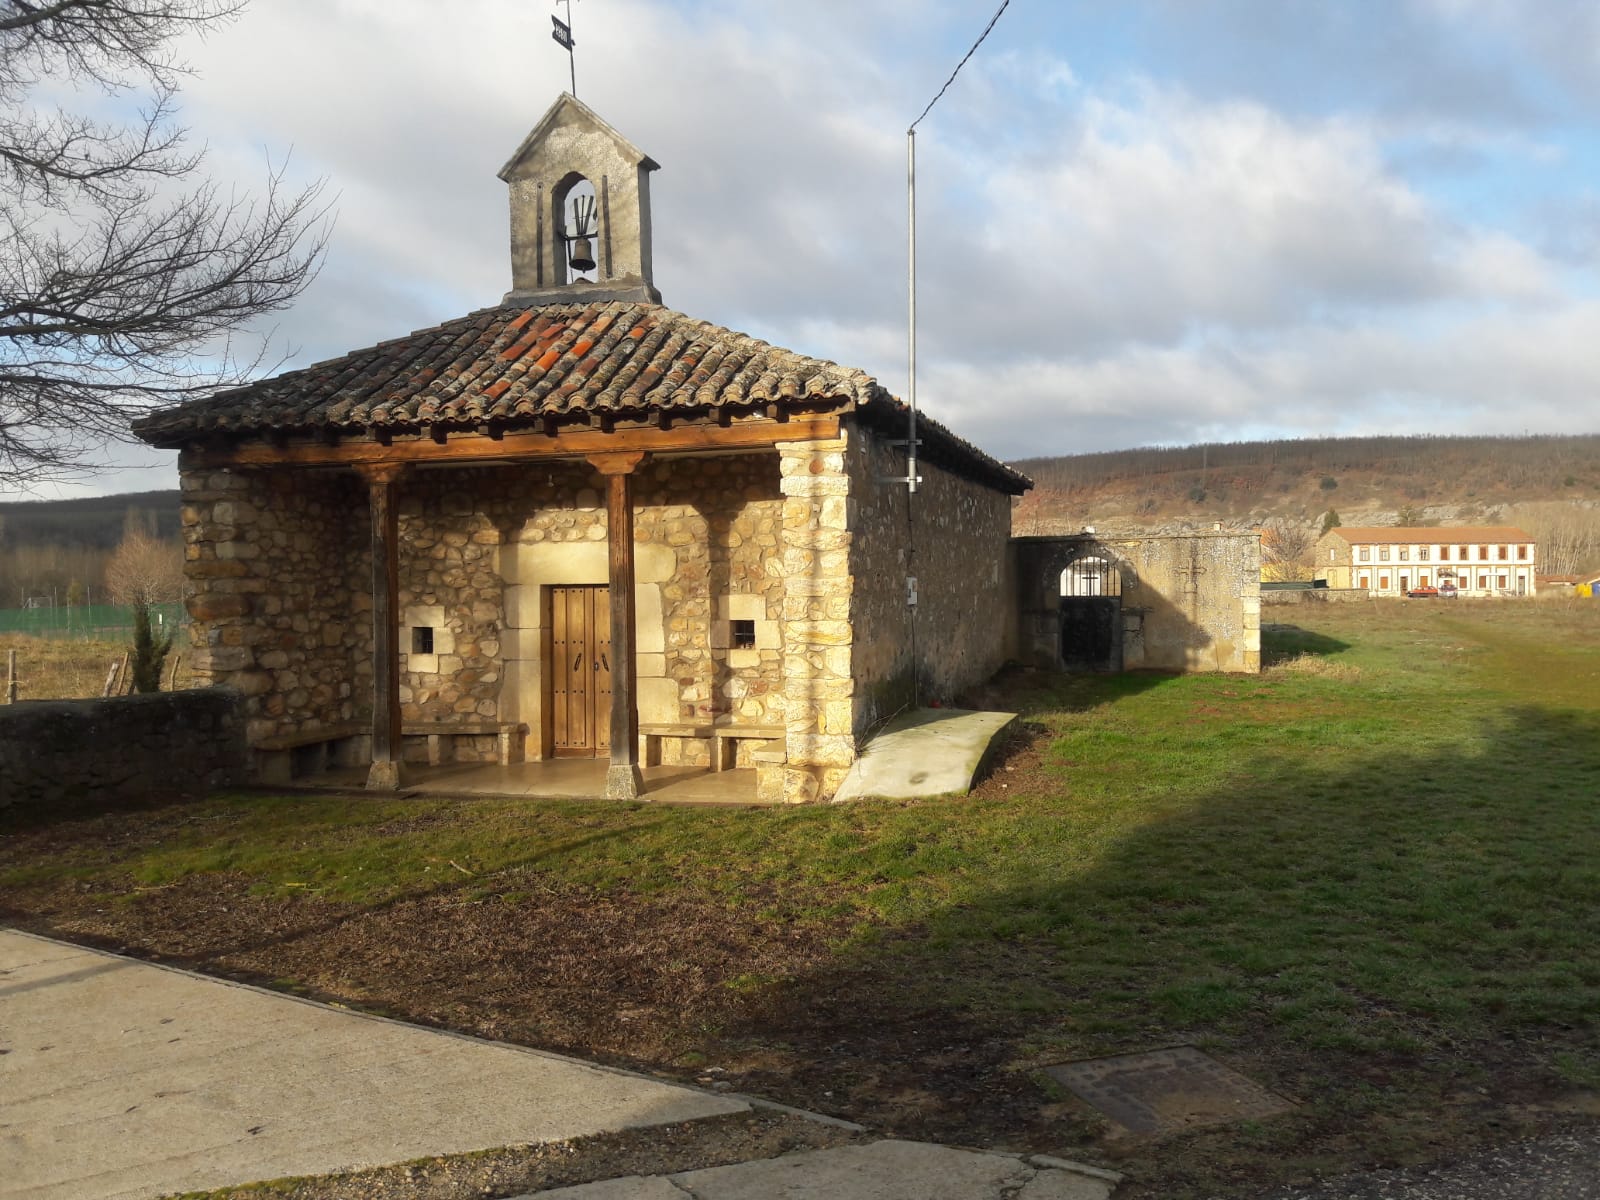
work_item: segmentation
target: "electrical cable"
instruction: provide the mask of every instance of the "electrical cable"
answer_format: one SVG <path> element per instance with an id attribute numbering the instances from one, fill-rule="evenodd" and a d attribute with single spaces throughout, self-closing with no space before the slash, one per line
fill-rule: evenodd
<path id="1" fill-rule="evenodd" d="M 953 83 L 961 70 L 994 28 L 1000 17 L 1008 7 L 1010 0 L 1003 0 L 982 33 L 958 64 L 944 84 L 918 117 L 909 127 L 908 132 L 914 131 L 917 125 L 924 119 Z"/>

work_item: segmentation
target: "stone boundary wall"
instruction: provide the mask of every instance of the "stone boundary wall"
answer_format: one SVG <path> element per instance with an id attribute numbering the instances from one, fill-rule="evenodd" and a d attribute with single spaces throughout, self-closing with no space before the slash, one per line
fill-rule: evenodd
<path id="1" fill-rule="evenodd" d="M 1262 606 L 1273 606 L 1326 603 L 1342 603 L 1368 600 L 1372 594 L 1366 589 L 1355 588 L 1349 589 L 1318 588 L 1301 590 L 1263 590 L 1261 594 Z"/>
<path id="2" fill-rule="evenodd" d="M 0 812 L 106 809 L 156 794 L 193 795 L 243 782 L 246 774 L 243 697 L 220 688 L 195 690 L 90 700 L 28 701 L 0 707 Z"/>
<path id="3" fill-rule="evenodd" d="M 1059 537 L 1022 537 L 1012 539 L 1017 584 L 1018 658 L 1048 670 L 1062 667 L 1060 588 L 1061 571 L 1079 559 L 1092 558 L 1113 563 L 1121 586 L 1108 588 L 1107 595 L 1119 594 L 1120 669 L 1147 669 L 1186 672 L 1257 672 L 1260 668 L 1260 551 L 1258 534 L 1219 531 L 1142 537 L 1103 537 L 1087 534 Z"/>

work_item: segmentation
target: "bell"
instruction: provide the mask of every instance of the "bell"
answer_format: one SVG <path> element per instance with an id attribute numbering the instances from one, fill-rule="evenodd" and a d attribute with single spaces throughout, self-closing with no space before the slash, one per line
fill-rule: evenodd
<path id="1" fill-rule="evenodd" d="M 594 258 L 590 239 L 586 236 L 580 236 L 573 239 L 569 254 L 569 262 L 572 269 L 578 272 L 583 272 L 595 269 L 597 264 Z"/>

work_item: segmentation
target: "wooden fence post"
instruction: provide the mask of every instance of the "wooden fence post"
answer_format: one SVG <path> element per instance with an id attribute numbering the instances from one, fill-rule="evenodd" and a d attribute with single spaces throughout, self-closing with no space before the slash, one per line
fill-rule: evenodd
<path id="1" fill-rule="evenodd" d="M 13 648 L 8 650 L 8 661 L 6 695 L 6 704 L 13 704 L 17 702 L 19 691 L 19 682 L 17 674 L 17 650 Z"/>

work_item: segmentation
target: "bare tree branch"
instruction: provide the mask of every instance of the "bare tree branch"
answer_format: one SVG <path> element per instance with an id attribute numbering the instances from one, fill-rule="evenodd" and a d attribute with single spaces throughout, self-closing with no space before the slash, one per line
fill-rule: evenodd
<path id="1" fill-rule="evenodd" d="M 290 304 L 314 278 L 325 247 L 329 218 L 319 184 L 296 190 L 286 184 L 282 168 L 268 170 L 264 189 L 252 196 L 196 177 L 203 157 L 184 148 L 184 130 L 173 123 L 177 80 L 187 71 L 170 53 L 177 36 L 232 20 L 243 6 L 233 0 L 0 0 L 0 482 L 30 484 L 82 466 L 87 453 L 104 438 L 125 436 L 129 420 L 151 409 L 247 380 L 262 356 L 233 357 L 233 339 L 259 317 Z M 119 126 L 30 104 L 40 81 L 65 77 L 115 94 L 141 88 L 151 100 L 139 118 Z"/>
<path id="2" fill-rule="evenodd" d="M 1280 517 L 1271 519 L 1262 525 L 1261 541 L 1264 578 L 1284 582 L 1312 580 L 1314 571 L 1312 559 L 1317 536 L 1313 527 L 1305 523 Z"/>
<path id="3" fill-rule="evenodd" d="M 184 580 L 182 546 L 174 541 L 160 541 L 141 528 L 128 531 L 110 558 L 105 571 L 105 585 L 116 603 L 145 606 L 175 601 L 181 598 Z"/>

